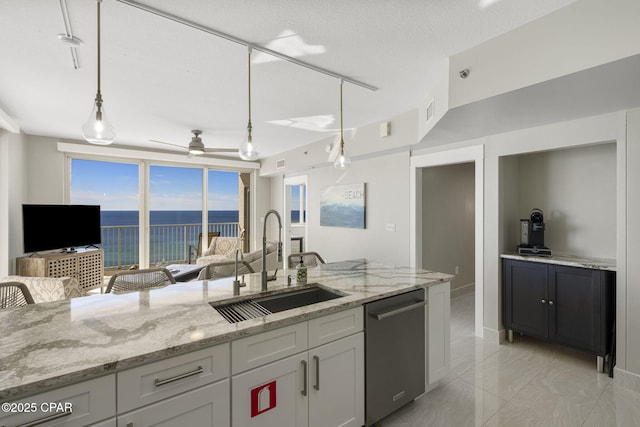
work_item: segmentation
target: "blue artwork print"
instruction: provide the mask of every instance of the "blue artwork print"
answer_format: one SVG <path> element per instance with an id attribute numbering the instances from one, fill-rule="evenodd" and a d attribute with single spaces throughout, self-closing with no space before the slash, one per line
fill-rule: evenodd
<path id="1" fill-rule="evenodd" d="M 320 210 L 320 226 L 327 226 L 365 229 L 365 183 L 357 184 L 332 186 L 325 189 L 321 195 Z"/>

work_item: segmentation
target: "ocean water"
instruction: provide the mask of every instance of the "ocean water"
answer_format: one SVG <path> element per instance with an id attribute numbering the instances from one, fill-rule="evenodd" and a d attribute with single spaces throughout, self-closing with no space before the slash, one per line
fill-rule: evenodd
<path id="1" fill-rule="evenodd" d="M 200 224 L 202 220 L 202 211 L 150 211 L 150 225 L 173 224 Z M 130 226 L 139 224 L 139 215 L 138 211 L 101 211 L 101 226 Z M 223 211 L 208 211 L 208 223 L 238 222 L 239 214 L 238 210 L 225 210 Z"/>

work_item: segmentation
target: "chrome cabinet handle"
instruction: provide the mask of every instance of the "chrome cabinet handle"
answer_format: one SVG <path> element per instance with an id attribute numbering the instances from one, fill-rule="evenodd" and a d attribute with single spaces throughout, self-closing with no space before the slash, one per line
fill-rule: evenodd
<path id="1" fill-rule="evenodd" d="M 314 386 L 315 391 L 316 390 L 319 390 L 319 386 L 320 366 L 320 360 L 318 356 L 314 354 L 313 359 L 315 360 L 316 368 L 316 382 Z"/>
<path id="2" fill-rule="evenodd" d="M 200 374 L 204 372 L 203 366 L 198 366 L 195 370 L 188 372 L 172 377 L 165 379 L 155 379 L 154 383 L 156 387 L 159 387 L 179 380 Z"/>
<path id="3" fill-rule="evenodd" d="M 38 419 L 27 423 L 21 424 L 16 427 L 31 427 L 43 424 L 50 421 L 54 420 L 71 415 L 73 413 L 70 411 L 66 411 L 64 412 L 55 414 Z"/>
<path id="4" fill-rule="evenodd" d="M 375 317 L 377 321 L 378 320 L 382 320 L 411 310 L 422 307 L 426 305 L 426 301 L 418 301 L 418 302 L 388 311 L 380 313 L 371 313 L 371 316 Z"/>
<path id="5" fill-rule="evenodd" d="M 555 303 L 551 300 L 549 300 L 549 305 L 553 305 Z"/>
<path id="6" fill-rule="evenodd" d="M 304 360 L 301 361 L 301 362 L 303 369 L 303 389 L 301 392 L 301 393 L 303 396 L 307 396 L 307 362 Z"/>
<path id="7" fill-rule="evenodd" d="M 541 301 L 542 304 L 545 304 L 546 302 L 545 298 L 544 300 L 543 298 Z"/>

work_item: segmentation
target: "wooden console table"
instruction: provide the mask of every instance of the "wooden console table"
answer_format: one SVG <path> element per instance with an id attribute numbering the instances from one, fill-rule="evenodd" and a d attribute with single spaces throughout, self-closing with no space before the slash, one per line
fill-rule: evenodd
<path id="1" fill-rule="evenodd" d="M 83 250 L 73 253 L 47 253 L 31 256 L 20 257 L 16 259 L 16 274 L 21 276 L 36 277 L 72 277 L 77 278 L 81 289 L 86 290 L 104 286 L 104 265 L 103 250 L 99 249 L 93 249 L 91 250 Z"/>

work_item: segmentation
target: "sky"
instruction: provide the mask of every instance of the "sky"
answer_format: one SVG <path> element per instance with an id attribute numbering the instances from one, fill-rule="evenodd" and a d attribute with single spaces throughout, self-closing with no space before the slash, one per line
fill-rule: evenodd
<path id="1" fill-rule="evenodd" d="M 73 159 L 71 167 L 71 204 L 100 204 L 102 210 L 138 210 L 139 201 L 138 192 L 138 164 Z M 179 167 L 152 165 L 150 169 L 150 210 L 202 210 L 202 169 L 196 168 Z M 238 210 L 238 173 L 234 172 L 209 170 L 208 199 L 209 210 Z"/>

